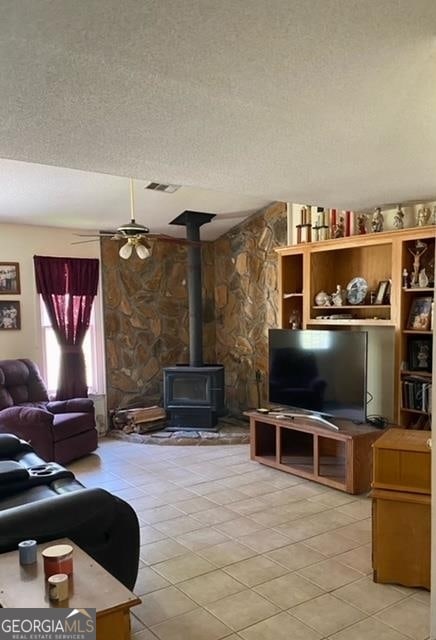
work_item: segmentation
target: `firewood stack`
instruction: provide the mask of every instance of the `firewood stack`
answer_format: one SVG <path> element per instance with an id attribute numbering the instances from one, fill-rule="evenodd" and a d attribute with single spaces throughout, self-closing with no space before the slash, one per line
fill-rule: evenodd
<path id="1" fill-rule="evenodd" d="M 155 406 L 116 410 L 113 414 L 112 419 L 113 427 L 122 430 L 126 433 L 143 433 L 164 428 L 166 417 L 166 411 L 161 407 L 154 405 Z"/>

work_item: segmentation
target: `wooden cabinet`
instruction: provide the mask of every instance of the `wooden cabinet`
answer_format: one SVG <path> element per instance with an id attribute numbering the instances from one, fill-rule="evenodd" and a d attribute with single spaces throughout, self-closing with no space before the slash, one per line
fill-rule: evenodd
<path id="1" fill-rule="evenodd" d="M 369 426 L 358 426 L 348 421 L 335 421 L 339 426 L 339 432 L 319 425 L 304 416 L 292 419 L 278 418 L 271 414 L 264 415 L 254 411 L 246 412 L 250 419 L 250 453 L 251 459 L 261 463 L 320 483 L 353 494 L 363 493 L 370 489 L 372 466 L 371 444 L 382 434 L 379 430 Z"/>
<path id="2" fill-rule="evenodd" d="M 428 443 L 431 431 L 416 431 L 400 429 L 389 429 L 373 444 L 373 483 L 372 546 L 373 574 L 375 582 L 399 584 L 410 587 L 421 587 L 430 588 L 431 518 L 431 452 Z"/>
<path id="3" fill-rule="evenodd" d="M 426 428 L 430 403 L 420 396 L 430 397 L 429 388 L 432 379 L 431 362 L 431 350 L 432 332 L 430 328 L 410 328 L 409 321 L 412 307 L 418 304 L 415 300 L 425 298 L 431 302 L 434 296 L 434 283 L 430 281 L 431 286 L 407 288 L 403 286 L 403 270 L 407 269 L 410 283 L 417 243 L 424 243 L 426 247 L 420 259 L 422 266 L 427 266 L 427 274 L 434 270 L 435 238 L 435 226 L 427 226 L 388 232 L 375 233 L 313 243 L 307 243 L 277 249 L 279 256 L 279 282 L 280 304 L 279 315 L 282 328 L 289 328 L 291 318 L 300 317 L 301 328 L 344 327 L 391 327 L 395 334 L 395 364 L 392 374 L 395 397 L 395 422 L 406 427 Z M 321 290 L 331 294 L 339 283 L 344 288 L 354 277 L 362 277 L 368 282 L 368 294 L 361 304 L 323 307 L 315 305 L 315 297 Z M 371 304 L 369 292 L 376 292 L 380 281 L 390 281 L 390 295 L 378 304 Z M 335 317 L 345 313 L 352 316 L 346 319 Z"/>

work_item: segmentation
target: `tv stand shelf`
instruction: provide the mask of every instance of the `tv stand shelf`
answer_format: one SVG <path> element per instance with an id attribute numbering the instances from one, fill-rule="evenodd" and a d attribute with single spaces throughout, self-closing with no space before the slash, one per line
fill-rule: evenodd
<path id="1" fill-rule="evenodd" d="M 249 411 L 245 413 L 250 419 L 250 458 L 260 463 L 356 495 L 370 490 L 372 466 L 371 444 L 384 432 L 369 425 L 356 425 L 347 420 L 336 421 L 339 427 L 338 431 L 322 426 L 303 415 L 295 418 L 278 418 L 275 413 L 261 414 L 255 411 Z"/>

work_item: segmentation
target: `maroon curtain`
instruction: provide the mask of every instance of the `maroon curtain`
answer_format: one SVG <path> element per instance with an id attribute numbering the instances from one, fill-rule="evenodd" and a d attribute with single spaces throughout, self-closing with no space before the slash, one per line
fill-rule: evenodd
<path id="1" fill-rule="evenodd" d="M 41 295 L 46 306 L 51 323 L 61 349 L 60 371 L 56 399 L 60 400 L 78 397 L 87 397 L 86 370 L 82 346 L 85 335 L 88 328 L 93 301 L 97 292 L 99 268 L 98 259 L 85 259 L 56 257 L 34 256 L 34 262 L 37 291 Z"/>

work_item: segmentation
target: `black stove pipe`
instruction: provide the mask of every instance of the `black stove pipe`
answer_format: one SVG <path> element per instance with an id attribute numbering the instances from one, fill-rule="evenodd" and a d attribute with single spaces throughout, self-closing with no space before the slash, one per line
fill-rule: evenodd
<path id="1" fill-rule="evenodd" d="M 202 288 L 201 252 L 200 235 L 200 227 L 214 218 L 216 214 L 210 214 L 201 212 L 185 211 L 169 224 L 186 225 L 186 237 L 189 242 L 187 250 L 187 272 L 188 294 L 189 318 L 189 333 L 190 355 L 189 364 L 193 367 L 200 367 L 204 365 L 203 360 L 203 321 Z"/>

